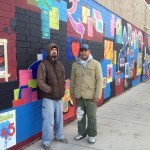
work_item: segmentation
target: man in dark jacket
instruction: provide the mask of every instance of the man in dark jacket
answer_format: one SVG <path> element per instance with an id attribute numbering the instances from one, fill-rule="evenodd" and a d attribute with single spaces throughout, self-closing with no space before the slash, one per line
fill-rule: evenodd
<path id="1" fill-rule="evenodd" d="M 61 98 L 64 96 L 65 88 L 65 71 L 63 65 L 57 60 L 59 52 L 58 46 L 56 44 L 52 43 L 48 45 L 47 50 L 47 58 L 40 63 L 38 67 L 37 78 L 37 82 L 38 86 L 40 89 L 40 95 L 42 99 L 43 97 L 42 112 L 43 121 L 42 130 L 42 143 L 43 147 L 45 150 L 49 150 L 53 137 L 53 129 L 54 131 L 54 139 L 61 142 L 66 143 L 67 143 L 67 139 L 65 137 L 64 139 L 63 128 L 63 117 L 62 102 Z"/>

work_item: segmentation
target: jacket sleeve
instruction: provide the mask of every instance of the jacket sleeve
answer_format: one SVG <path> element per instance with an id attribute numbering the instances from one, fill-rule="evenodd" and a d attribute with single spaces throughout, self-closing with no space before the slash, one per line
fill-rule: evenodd
<path id="1" fill-rule="evenodd" d="M 44 64 L 42 63 L 40 63 L 38 67 L 37 76 L 37 83 L 40 89 L 46 93 L 52 93 L 52 89 L 46 82 L 46 69 Z"/>
<path id="2" fill-rule="evenodd" d="M 65 69 L 63 65 L 61 63 L 62 67 L 62 70 L 64 82 L 65 84 Z"/>
<path id="3" fill-rule="evenodd" d="M 73 95 L 74 95 L 74 90 L 75 76 L 75 69 L 74 64 L 72 65 L 71 76 L 70 89 L 70 94 Z"/>
<path id="4" fill-rule="evenodd" d="M 103 82 L 103 78 L 101 65 L 99 62 L 96 67 L 96 88 L 95 97 L 96 99 L 100 99 L 102 95 L 102 90 Z"/>

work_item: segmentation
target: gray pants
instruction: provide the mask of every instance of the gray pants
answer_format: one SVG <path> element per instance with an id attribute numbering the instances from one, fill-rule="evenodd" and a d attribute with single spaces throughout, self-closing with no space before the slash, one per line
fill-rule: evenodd
<path id="1" fill-rule="evenodd" d="M 80 98 L 82 99 L 77 99 L 77 113 L 78 127 L 78 131 L 79 135 L 83 135 L 84 136 L 88 134 L 89 137 L 95 137 L 97 134 L 97 122 L 96 117 L 97 105 L 95 101 L 90 99 L 86 99 Z M 87 124 L 87 129 L 86 126 L 86 114 L 87 116 L 88 121 Z"/>

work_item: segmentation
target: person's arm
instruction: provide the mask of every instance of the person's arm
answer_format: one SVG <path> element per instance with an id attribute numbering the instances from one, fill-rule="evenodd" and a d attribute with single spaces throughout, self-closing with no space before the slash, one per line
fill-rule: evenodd
<path id="1" fill-rule="evenodd" d="M 103 78 L 101 65 L 99 62 L 96 67 L 96 86 L 95 99 L 96 100 L 100 99 L 102 95 L 102 90 L 103 82 Z"/>
<path id="2" fill-rule="evenodd" d="M 40 63 L 38 67 L 37 76 L 37 83 L 40 89 L 46 93 L 52 93 L 52 89 L 46 82 L 46 69 L 44 64 L 42 63 Z"/>
<path id="3" fill-rule="evenodd" d="M 74 90 L 75 76 L 75 71 L 74 64 L 72 65 L 71 76 L 70 89 L 70 94 L 73 99 L 74 97 Z"/>
<path id="4" fill-rule="evenodd" d="M 65 78 L 65 69 L 63 65 L 62 64 L 63 72 L 63 76 L 64 82 L 64 84 L 66 79 Z"/>

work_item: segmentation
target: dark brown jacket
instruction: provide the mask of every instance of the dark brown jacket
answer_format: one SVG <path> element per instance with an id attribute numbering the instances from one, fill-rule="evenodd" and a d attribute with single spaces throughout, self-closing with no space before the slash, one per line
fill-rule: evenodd
<path id="1" fill-rule="evenodd" d="M 54 100 L 59 100 L 64 96 L 65 88 L 65 71 L 63 66 L 57 59 L 54 61 L 52 61 L 52 59 L 49 54 L 50 49 L 54 46 L 57 47 L 58 52 L 59 52 L 58 48 L 56 44 L 53 43 L 48 45 L 48 49 L 47 53 L 48 55 L 47 59 L 43 60 L 39 65 L 38 67 L 37 78 L 37 83 L 40 90 L 39 91 L 40 97 L 42 98 L 46 98 Z"/>

